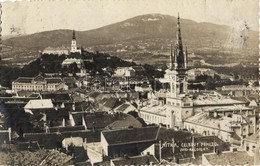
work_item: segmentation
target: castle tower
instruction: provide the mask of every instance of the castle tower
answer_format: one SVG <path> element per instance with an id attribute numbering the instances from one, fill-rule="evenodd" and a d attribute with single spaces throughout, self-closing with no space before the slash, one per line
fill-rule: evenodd
<path id="1" fill-rule="evenodd" d="M 71 51 L 69 52 L 73 53 L 77 52 L 77 46 L 76 39 L 75 30 L 73 30 L 72 36 L 71 47 Z"/>

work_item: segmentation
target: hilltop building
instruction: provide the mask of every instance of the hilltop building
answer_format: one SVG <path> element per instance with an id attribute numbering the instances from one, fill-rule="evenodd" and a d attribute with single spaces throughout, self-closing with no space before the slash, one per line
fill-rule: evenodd
<path id="1" fill-rule="evenodd" d="M 44 49 L 42 53 L 42 54 L 46 54 L 51 55 L 49 54 L 60 55 L 69 55 L 69 49 L 68 49 L 64 47 L 58 47 L 54 48 L 52 47 L 48 47 Z"/>

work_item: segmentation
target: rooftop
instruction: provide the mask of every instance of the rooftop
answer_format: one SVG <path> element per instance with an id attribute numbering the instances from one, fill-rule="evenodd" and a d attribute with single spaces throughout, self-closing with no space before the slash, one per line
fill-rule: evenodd
<path id="1" fill-rule="evenodd" d="M 246 141 L 255 142 L 256 143 L 260 141 L 260 137 L 259 133 L 254 133 L 256 134 L 253 134 L 243 139 Z"/>
<path id="2" fill-rule="evenodd" d="M 53 104 L 51 100 L 52 99 L 38 99 L 34 100 L 30 100 L 24 107 L 24 109 L 42 109 L 49 108 L 53 108 Z"/>
<path id="3" fill-rule="evenodd" d="M 31 83 L 33 79 L 34 78 L 28 77 L 19 77 L 19 78 L 14 81 L 14 82 L 25 83 Z"/>
<path id="4" fill-rule="evenodd" d="M 226 105 L 241 104 L 245 104 L 245 102 L 244 101 L 240 101 L 229 98 L 223 98 L 219 97 L 221 98 L 215 97 L 204 96 L 201 98 L 195 99 L 194 102 L 194 106 L 207 105 Z"/>
<path id="5" fill-rule="evenodd" d="M 91 129 L 92 128 L 103 128 L 107 127 L 107 126 L 115 121 L 120 119 L 126 116 L 124 115 L 123 114 L 120 118 L 120 116 L 116 115 L 115 116 L 110 114 L 101 113 L 99 114 L 86 114 L 85 113 L 84 118 L 87 128 Z"/>
<path id="6" fill-rule="evenodd" d="M 205 157 L 208 161 L 210 165 L 246 165 L 244 164 L 253 165 L 254 163 L 254 157 L 247 154 L 247 152 L 238 151 L 236 152 L 229 152 L 218 154 L 213 153 L 209 154 L 205 154 Z"/>
<path id="7" fill-rule="evenodd" d="M 147 105 L 149 106 L 142 107 L 140 111 L 143 112 L 145 112 L 158 115 L 163 116 L 167 117 L 166 116 L 167 105 Z"/>
<path id="8" fill-rule="evenodd" d="M 216 117 L 210 117 L 208 114 L 204 113 L 199 113 L 195 115 L 187 119 L 186 119 L 184 123 L 186 122 L 199 125 L 199 126 L 203 126 L 216 129 L 217 130 L 221 130 L 227 132 L 233 132 L 232 128 L 231 127 L 231 123 L 233 119 L 228 117 L 220 117 L 214 118 Z"/>
<path id="9" fill-rule="evenodd" d="M 226 106 L 212 107 L 206 108 L 205 111 L 213 112 L 217 112 L 232 111 L 243 111 L 252 110 L 252 108 L 243 106 L 241 105 L 228 105 L 230 106 Z"/>
<path id="10" fill-rule="evenodd" d="M 130 115 L 126 115 L 123 119 L 117 120 L 112 123 L 109 125 L 108 126 L 109 129 L 122 129 L 130 127 L 130 126 L 134 128 L 141 128 L 143 126 L 142 123 L 132 116 Z"/>
<path id="11" fill-rule="evenodd" d="M 151 163 L 155 164 L 159 164 L 158 160 L 152 155 L 146 155 L 142 156 L 138 156 L 130 157 L 125 157 L 111 160 L 113 161 L 111 162 L 113 162 L 115 166 L 130 165 L 150 165 Z"/>
<path id="12" fill-rule="evenodd" d="M 159 131 L 159 127 L 157 126 L 148 126 L 150 127 L 134 128 L 122 129 L 116 130 L 102 131 L 102 133 L 104 136 L 109 145 L 116 145 L 134 143 L 152 141 L 156 141 L 158 136 Z"/>

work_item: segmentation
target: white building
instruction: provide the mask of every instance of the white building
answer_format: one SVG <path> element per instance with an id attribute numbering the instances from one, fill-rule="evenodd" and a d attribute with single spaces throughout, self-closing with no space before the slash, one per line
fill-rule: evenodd
<path id="1" fill-rule="evenodd" d="M 58 47 L 54 48 L 50 47 L 48 47 L 44 49 L 42 53 L 43 54 L 47 54 L 62 55 L 69 55 L 69 49 L 68 49 L 64 47 Z"/>
<path id="2" fill-rule="evenodd" d="M 82 68 L 81 67 L 83 64 L 83 60 L 81 59 L 72 58 L 69 58 L 65 59 L 62 63 L 62 67 L 66 67 L 65 66 L 67 67 L 72 64 L 75 63 L 76 63 L 78 68 Z"/>
<path id="3" fill-rule="evenodd" d="M 28 91 L 52 91 L 63 90 L 67 90 L 68 88 L 68 86 L 64 83 L 62 79 L 58 77 L 54 78 L 44 78 L 43 76 L 39 75 L 35 77 L 20 77 L 14 81 L 12 83 L 12 91 L 15 92 L 23 90 Z"/>

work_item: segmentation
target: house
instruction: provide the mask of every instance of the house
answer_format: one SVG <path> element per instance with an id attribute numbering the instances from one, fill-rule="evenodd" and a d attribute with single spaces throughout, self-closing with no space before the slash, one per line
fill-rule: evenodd
<path id="1" fill-rule="evenodd" d="M 247 154 L 247 152 L 243 151 L 233 151 L 235 152 L 230 151 L 232 152 L 215 153 L 211 153 L 203 154 L 202 157 L 202 165 L 254 165 L 254 157 Z"/>
<path id="2" fill-rule="evenodd" d="M 1 145 L 5 143 L 10 143 L 11 141 L 11 128 L 6 129 L 8 130 L 0 130 L 0 143 Z"/>
<path id="3" fill-rule="evenodd" d="M 239 141 L 250 134 L 255 132 L 254 127 L 255 129 L 255 117 L 252 118 L 238 114 L 233 114 L 232 117 L 224 116 L 220 116 L 216 114 L 218 113 L 211 114 L 203 113 L 199 113 L 189 118 L 184 121 L 184 128 L 193 133 L 198 133 L 206 136 L 207 135 L 215 135 L 217 136 L 221 139 L 227 142 L 231 142 L 236 140 Z"/>
<path id="4" fill-rule="evenodd" d="M 124 103 L 120 105 L 113 110 L 116 112 L 121 112 L 126 114 L 133 111 L 138 111 L 136 107 L 132 104 L 127 102 L 128 103 Z"/>
<path id="5" fill-rule="evenodd" d="M 260 143 L 260 134 L 258 133 L 254 133 L 256 134 L 253 134 L 247 137 L 242 140 L 242 146 L 244 149 L 246 151 L 252 154 L 255 154 L 256 149 L 257 151 L 256 147 L 257 149 L 257 144 Z"/>
<path id="6" fill-rule="evenodd" d="M 43 100 L 44 99 L 51 99 L 51 100 L 53 104 L 56 109 L 63 108 L 65 108 L 72 109 L 74 104 L 73 101 L 74 103 L 72 96 L 68 93 L 61 92 L 57 93 L 57 92 L 55 93 L 42 93 L 40 94 Z"/>
<path id="7" fill-rule="evenodd" d="M 127 114 L 121 113 L 109 114 L 105 112 L 85 113 L 87 112 L 70 112 L 69 115 L 69 119 L 72 126 L 81 126 L 81 125 L 85 126 L 86 129 L 93 130 L 99 130 L 97 131 L 103 130 L 106 128 L 127 128 L 130 126 L 134 126 L 138 127 L 140 126 L 139 121 L 137 122 L 135 118 L 132 118 L 132 116 Z"/>
<path id="8" fill-rule="evenodd" d="M 123 154 L 126 154 L 130 156 L 139 155 L 140 155 L 143 150 L 150 146 L 157 141 L 158 131 L 159 133 L 159 127 L 157 126 L 147 126 L 149 127 L 135 128 L 120 129 L 114 130 L 110 130 L 102 131 L 101 134 L 101 144 L 103 148 L 105 156 L 119 156 Z"/>
<path id="9" fill-rule="evenodd" d="M 113 72 L 115 73 L 114 76 L 117 77 L 134 76 L 135 75 L 134 70 L 130 67 L 117 67 L 115 71 Z"/>
<path id="10" fill-rule="evenodd" d="M 24 107 L 25 112 L 27 112 L 31 114 L 33 114 L 33 111 L 36 110 L 40 110 L 53 109 L 54 107 L 54 106 L 51 99 L 38 99 L 34 100 L 30 100 Z"/>
<path id="11" fill-rule="evenodd" d="M 122 119 L 117 120 L 112 123 L 111 124 L 107 126 L 108 130 L 123 129 L 131 127 L 135 128 L 139 128 L 143 127 L 143 124 L 136 118 L 131 115 L 126 114 L 126 116 Z"/>
<path id="12" fill-rule="evenodd" d="M 67 138 L 64 138 L 62 142 L 63 149 L 64 147 L 67 151 L 68 149 L 68 147 L 72 145 L 73 146 L 78 147 L 82 147 L 83 145 L 83 138 L 79 137 L 71 137 Z"/>
<path id="13" fill-rule="evenodd" d="M 115 98 L 109 97 L 111 98 L 103 98 L 99 103 L 99 108 L 104 111 L 108 112 L 113 110 L 117 107 L 122 104 L 122 103 L 121 99 Z"/>
<path id="14" fill-rule="evenodd" d="M 133 157 L 124 156 L 123 158 L 119 158 L 113 159 L 110 161 L 110 166 L 115 166 L 130 165 L 128 166 L 133 165 L 150 165 L 148 166 L 158 165 L 159 163 L 159 161 L 152 155 L 140 155 L 138 156 L 131 156 Z"/>

